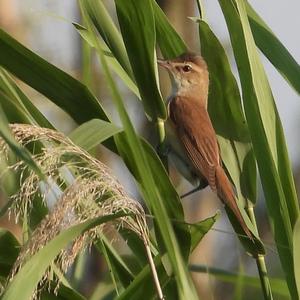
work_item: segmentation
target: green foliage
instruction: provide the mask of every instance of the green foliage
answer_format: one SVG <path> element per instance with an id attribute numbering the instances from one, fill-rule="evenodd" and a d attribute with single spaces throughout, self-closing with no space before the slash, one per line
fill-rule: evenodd
<path id="1" fill-rule="evenodd" d="M 162 53 L 165 58 L 173 58 L 181 54 L 188 49 L 184 42 L 179 35 L 170 24 L 166 18 L 164 13 L 156 2 L 153 0 L 152 1 L 153 8 L 155 20 L 155 25 L 157 42 Z"/>
<path id="2" fill-rule="evenodd" d="M 41 179 L 45 178 L 44 177 L 41 171 L 36 163 L 32 158 L 29 152 L 26 148 L 20 146 L 14 138 L 10 131 L 9 125 L 4 112 L 0 103 L 0 136 L 9 146 L 12 151 L 19 157 L 23 160 L 38 174 Z"/>
<path id="3" fill-rule="evenodd" d="M 294 228 L 293 236 L 293 240 L 294 246 L 293 244 L 294 263 L 294 273 L 297 289 L 299 295 L 300 293 L 300 269 L 299 267 L 300 263 L 300 259 L 299 255 L 300 251 L 300 219 L 298 219 Z"/>
<path id="4" fill-rule="evenodd" d="M 204 265 L 191 265 L 190 268 L 192 272 L 206 273 L 211 275 L 219 280 L 223 282 L 235 284 L 238 280 L 242 281 L 243 285 L 259 289 L 261 288 L 260 282 L 258 278 L 236 273 L 228 272 L 228 271 L 216 268 L 212 268 Z M 287 285 L 285 280 L 277 278 L 270 278 L 271 287 L 274 294 L 285 297 L 285 299 L 289 299 L 289 293 Z"/>
<path id="5" fill-rule="evenodd" d="M 291 173 L 290 163 L 287 156 L 287 152 L 281 123 L 269 84 L 255 45 L 248 19 L 244 2 L 242 1 L 229 2 L 220 0 L 220 4 L 222 8 L 229 30 L 232 44 L 239 71 L 243 93 L 243 101 L 247 120 L 254 150 L 263 187 L 271 225 L 274 231 L 274 237 L 277 243 L 278 251 L 288 282 L 291 294 L 296 300 L 297 294 L 293 273 L 292 240 L 292 229 L 299 212 L 299 208 Z"/>
<path id="6" fill-rule="evenodd" d="M 108 120 L 98 100 L 92 94 L 87 87 L 63 71 L 43 59 L 22 45 L 2 30 L 0 28 L 0 65 L 8 71 L 48 98 L 68 113 L 73 119 L 79 123 L 87 121 L 94 118 L 99 118 Z M 82 105 L 83 98 L 85 105 Z"/>
<path id="7" fill-rule="evenodd" d="M 2 228 L 0 228 L 0 276 L 5 277 L 7 277 L 11 268 L 11 267 L 17 258 L 19 251 L 20 245 L 12 233 Z"/>
<path id="8" fill-rule="evenodd" d="M 138 1 L 130 0 L 126 1 L 116 0 L 116 8 L 120 27 L 127 52 L 134 75 L 137 85 L 139 89 L 146 113 L 153 120 L 159 118 L 166 119 L 166 109 L 158 88 L 157 80 L 157 67 L 155 59 L 155 43 L 156 41 L 154 16 L 151 1 L 149 0 Z M 135 29 L 139 27 L 139 31 Z"/>
<path id="9" fill-rule="evenodd" d="M 118 26 L 113 20 L 101 0 L 79 0 L 79 6 L 84 24 L 73 24 L 85 44 L 85 75 L 82 82 L 77 80 L 31 51 L 0 29 L 0 134 L 15 155 L 27 163 L 40 177 L 40 184 L 45 178 L 32 156 L 33 148 L 20 146 L 10 132 L 8 123 L 19 122 L 50 128 L 55 128 L 20 88 L 12 76 L 16 77 L 43 95 L 66 112 L 77 122 L 79 126 L 68 136 L 74 143 L 90 153 L 100 142 L 120 156 L 136 181 L 137 186 L 149 213 L 154 219 L 149 242 L 159 282 L 167 299 L 197 299 L 188 264 L 189 256 L 216 221 L 218 214 L 195 224 L 185 224 L 183 209 L 178 195 L 161 160 L 152 146 L 143 137 L 138 135 L 126 110 L 123 98 L 111 74 L 112 69 L 124 83 L 142 101 L 145 113 L 154 129 L 167 118 L 167 111 L 159 89 L 156 61 L 156 46 L 165 58 L 172 58 L 186 51 L 187 47 L 154 0 L 127 1 L 115 0 Z M 241 90 L 233 74 L 223 46 L 204 19 L 197 20 L 202 54 L 207 62 L 210 74 L 209 112 L 217 134 L 224 164 L 236 188 L 240 207 L 250 228 L 256 236 L 254 244 L 245 239 L 233 216 L 229 217 L 246 250 L 255 256 L 264 254 L 264 247 L 258 235 L 253 208 L 256 204 L 257 165 L 265 196 L 269 218 L 285 279 L 270 280 L 269 295 L 264 292 L 265 299 L 272 299 L 271 293 L 299 299 L 299 207 L 281 123 L 269 84 L 258 51 L 257 46 L 296 91 L 300 92 L 299 75 L 299 66 L 284 46 L 249 4 L 245 0 L 219 1 L 229 32 L 235 60 L 238 67 Z M 149 266 L 145 250 L 145 243 L 134 231 L 120 229 L 120 234 L 127 243 L 130 250 L 130 261 L 121 255 L 104 235 L 97 243 L 96 248 L 106 261 L 111 273 L 106 294 L 117 295 L 117 299 L 153 299 L 157 294 L 157 286 L 153 281 L 153 271 Z M 13 279 L 5 288 L 2 299 L 29 299 L 46 271 L 59 252 L 77 236 L 94 226 L 113 220 L 121 216 L 116 214 L 83 223 L 64 230 L 44 247 L 25 262 Z M 93 51 L 97 54 L 112 96 L 114 107 L 118 112 L 123 128 L 115 125 L 91 91 L 90 55 Z M 7 277 L 17 257 L 21 246 L 10 232 L 0 229 L 0 271 L 1 283 Z M 55 276 L 60 277 L 63 283 L 56 297 L 53 292 L 54 286 L 42 295 L 42 299 L 86 299 L 74 289 L 72 278 L 69 283 L 56 269 Z M 258 288 L 258 278 L 234 274 L 210 268 L 197 266 L 192 271 L 208 271 L 220 280 L 235 283 L 239 280 L 253 287 Z M 44 216 L 47 211 L 37 193 L 31 212 L 33 220 L 21 219 L 30 239 L 31 231 Z M 67 188 L 56 181 L 57 193 L 62 193 Z M 0 211 L 2 217 L 13 202 L 9 201 Z M 96 298 L 103 287 L 99 285 L 91 299 Z M 265 274 L 261 282 L 263 292 L 267 284 Z M 68 176 L 76 180 L 76 175 L 70 167 Z M 156 132 L 162 142 L 163 132 Z M 44 147 L 52 147 L 49 141 Z"/>
<path id="10" fill-rule="evenodd" d="M 279 40 L 268 26 L 257 13 L 250 5 L 249 3 L 246 3 L 246 7 L 253 36 L 256 44 L 259 48 L 274 66 L 292 87 L 300 94 L 300 66 L 288 51 L 284 45 Z"/>
<path id="11" fill-rule="evenodd" d="M 144 199 L 149 209 L 157 217 L 155 220 L 159 229 L 158 237 L 161 237 L 163 243 L 160 247 L 162 250 L 164 246 L 168 251 L 168 256 L 174 272 L 178 278 L 178 291 L 180 299 L 196 299 L 196 293 L 194 289 L 190 278 L 187 273 L 186 265 L 182 258 L 176 238 L 169 219 L 170 215 L 166 209 L 164 202 L 164 195 L 156 188 L 154 177 L 158 175 L 153 173 L 146 157 L 140 140 L 138 137 L 130 120 L 121 97 L 112 78 L 105 60 L 104 55 L 100 52 L 100 57 L 108 83 L 111 88 L 114 102 L 118 110 L 121 121 L 124 127 L 124 135 L 121 137 L 116 136 L 116 144 L 121 156 L 123 156 L 128 165 L 133 167 L 137 174 Z"/>
<path id="12" fill-rule="evenodd" d="M 104 121 L 100 119 L 93 119 L 86 122 L 79 126 L 73 131 L 69 134 L 69 138 L 77 145 L 87 151 L 91 150 L 104 141 L 114 135 L 122 131 L 122 129 L 109 122 Z"/>
<path id="13" fill-rule="evenodd" d="M 247 124 L 242 110 L 241 99 L 237 83 L 231 69 L 224 49 L 209 27 L 208 24 L 200 20 L 199 23 L 199 32 L 201 44 L 201 52 L 207 63 L 210 74 L 210 79 L 209 104 L 208 109 L 215 129 L 217 134 L 223 161 L 236 188 L 240 206 L 248 208 L 255 204 L 256 200 L 256 171 L 254 154 L 252 148 Z M 265 252 L 262 243 L 256 235 L 256 231 L 247 215 L 245 214 L 243 209 L 240 209 L 248 226 L 256 237 L 255 244 L 243 237 L 245 235 L 233 215 L 228 214 L 233 226 L 240 235 L 241 241 L 248 252 L 255 256 L 257 253 L 264 254 Z"/>
<path id="14" fill-rule="evenodd" d="M 37 253 L 29 259 L 15 277 L 14 280 L 9 283 L 2 298 L 3 300 L 14 299 L 30 299 L 38 283 L 46 271 L 46 270 L 60 251 L 67 246 L 69 242 L 73 240 L 85 231 L 95 226 L 119 217 L 120 215 L 110 215 L 102 217 L 95 220 L 90 220 L 70 228 L 62 232 Z"/>

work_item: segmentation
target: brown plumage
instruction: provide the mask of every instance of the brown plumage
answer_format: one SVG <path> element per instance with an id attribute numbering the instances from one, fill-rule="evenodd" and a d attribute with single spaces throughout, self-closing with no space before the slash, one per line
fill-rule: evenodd
<path id="1" fill-rule="evenodd" d="M 233 212 L 247 236 L 252 239 L 252 233 L 248 228 L 237 205 L 235 193 L 233 188 L 228 178 L 221 165 L 221 159 L 216 134 L 207 111 L 207 105 L 209 78 L 206 64 L 201 56 L 189 53 L 186 53 L 172 60 L 162 61 L 158 63 L 169 70 L 173 77 L 173 95 L 168 99 L 169 122 L 167 127 L 167 131 L 171 131 L 170 136 L 176 136 L 177 140 L 173 139 L 170 143 L 174 153 L 176 160 L 181 159 L 180 168 L 187 167 L 187 170 L 183 170 L 183 174 L 187 174 L 186 178 L 192 178 L 196 176 L 210 186 L 212 190 L 216 192 L 225 205 Z"/>

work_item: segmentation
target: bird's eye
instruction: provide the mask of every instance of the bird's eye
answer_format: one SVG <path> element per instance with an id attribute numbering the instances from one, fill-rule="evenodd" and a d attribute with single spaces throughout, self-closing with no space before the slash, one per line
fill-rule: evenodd
<path id="1" fill-rule="evenodd" d="M 193 68 L 189 65 L 184 65 L 182 69 L 184 72 L 190 72 L 192 69 Z"/>

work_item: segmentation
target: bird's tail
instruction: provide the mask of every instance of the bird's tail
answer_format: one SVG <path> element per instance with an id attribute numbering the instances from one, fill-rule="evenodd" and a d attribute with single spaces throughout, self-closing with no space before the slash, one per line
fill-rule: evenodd
<path id="1" fill-rule="evenodd" d="M 221 166 L 216 167 L 216 186 L 218 195 L 224 203 L 234 214 L 241 226 L 243 230 L 250 239 L 253 240 L 253 235 L 247 225 L 240 211 L 236 202 L 236 198 L 235 193 L 231 184 L 225 172 Z"/>

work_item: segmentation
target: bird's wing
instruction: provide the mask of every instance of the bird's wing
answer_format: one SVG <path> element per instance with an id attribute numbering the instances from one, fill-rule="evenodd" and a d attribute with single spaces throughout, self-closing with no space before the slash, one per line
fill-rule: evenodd
<path id="1" fill-rule="evenodd" d="M 213 190 L 216 190 L 216 167 L 220 165 L 219 150 L 215 132 L 213 128 L 207 111 L 205 107 L 199 104 L 199 102 L 189 99 L 177 97 L 170 104 L 170 117 L 174 124 L 178 135 L 195 170 L 208 180 L 207 181 Z"/>

